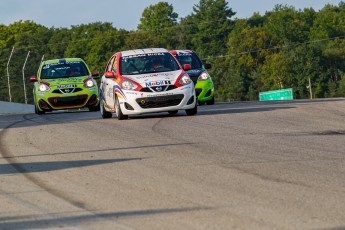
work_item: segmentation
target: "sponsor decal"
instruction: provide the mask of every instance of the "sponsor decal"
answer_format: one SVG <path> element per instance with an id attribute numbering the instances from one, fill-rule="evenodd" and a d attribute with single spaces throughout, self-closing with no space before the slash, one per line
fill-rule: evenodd
<path id="1" fill-rule="evenodd" d="M 178 54 L 178 56 L 190 56 L 193 54 L 191 52 L 185 51 L 179 51 Z"/>
<path id="2" fill-rule="evenodd" d="M 45 93 L 46 92 L 42 92 L 40 91 L 36 93 L 39 95 L 44 95 Z"/>
<path id="3" fill-rule="evenodd" d="M 172 93 L 159 93 L 155 94 L 150 94 L 145 97 L 157 97 L 162 96 L 175 95 Z"/>
<path id="4" fill-rule="evenodd" d="M 78 86 L 75 84 L 70 84 L 66 85 L 59 85 L 58 84 L 57 89 L 68 89 L 75 88 Z"/>
<path id="5" fill-rule="evenodd" d="M 126 95 L 138 95 L 138 93 L 129 91 L 130 92 L 125 92 Z"/>
<path id="6" fill-rule="evenodd" d="M 180 88 L 180 90 L 190 89 L 192 87 L 189 86 L 184 87 Z"/>
<path id="7" fill-rule="evenodd" d="M 167 85 L 171 85 L 171 81 L 167 80 L 164 80 L 160 81 L 146 82 L 145 85 L 147 87 L 151 87 L 160 86 Z"/>
<path id="8" fill-rule="evenodd" d="M 135 79 L 138 79 L 151 78 L 160 76 L 163 77 L 165 76 L 168 80 L 169 78 L 167 77 L 175 76 L 175 74 L 171 73 L 162 73 L 156 74 L 158 73 L 154 73 L 152 74 L 148 74 L 136 76 L 135 75 Z"/>

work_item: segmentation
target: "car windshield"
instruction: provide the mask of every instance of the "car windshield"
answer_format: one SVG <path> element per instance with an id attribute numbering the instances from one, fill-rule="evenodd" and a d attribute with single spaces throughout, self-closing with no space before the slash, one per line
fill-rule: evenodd
<path id="1" fill-rule="evenodd" d="M 202 68 L 202 64 L 200 60 L 196 54 L 195 53 L 181 52 L 177 54 L 176 57 L 182 66 L 185 64 L 189 64 L 191 65 L 191 69 L 198 69 Z"/>
<path id="2" fill-rule="evenodd" d="M 87 68 L 83 62 L 64 62 L 62 63 L 47 64 L 42 67 L 41 78 L 42 79 L 48 79 L 61 78 L 74 77 L 90 75 Z"/>
<path id="3" fill-rule="evenodd" d="M 150 53 L 146 54 L 143 54 L 127 56 L 121 58 L 120 65 L 120 74 L 125 75 L 131 75 L 149 73 L 163 72 L 174 71 L 180 69 L 178 64 L 170 53 Z"/>

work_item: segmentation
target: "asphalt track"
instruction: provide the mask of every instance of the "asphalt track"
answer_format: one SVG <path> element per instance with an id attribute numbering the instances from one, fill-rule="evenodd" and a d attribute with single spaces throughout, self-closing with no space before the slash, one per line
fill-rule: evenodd
<path id="1" fill-rule="evenodd" d="M 197 116 L 188 117 L 182 110 L 175 117 L 164 113 L 141 116 L 132 116 L 129 120 L 119 121 L 115 118 L 102 119 L 99 112 L 71 111 L 49 113 L 40 116 L 32 113 L 28 104 L 28 111 L 1 111 L 0 122 L 0 229 L 97 229 L 176 230 L 277 229 L 345 229 L 345 98 L 336 99 L 233 103 L 217 103 L 211 106 L 200 106 Z"/>
<path id="2" fill-rule="evenodd" d="M 29 104 L 25 104 L 17 103 L 6 102 L 0 101 L 0 115 L 9 114 L 21 114 L 30 113 L 34 112 L 34 106 Z"/>

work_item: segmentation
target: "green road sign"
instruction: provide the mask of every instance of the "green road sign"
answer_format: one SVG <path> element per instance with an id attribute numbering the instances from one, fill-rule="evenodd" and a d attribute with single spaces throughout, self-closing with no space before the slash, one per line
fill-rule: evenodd
<path id="1" fill-rule="evenodd" d="M 293 100 L 293 93 L 292 88 L 287 88 L 289 89 L 276 90 L 272 91 L 260 92 L 259 95 L 259 99 L 260 101 L 275 100 Z"/>

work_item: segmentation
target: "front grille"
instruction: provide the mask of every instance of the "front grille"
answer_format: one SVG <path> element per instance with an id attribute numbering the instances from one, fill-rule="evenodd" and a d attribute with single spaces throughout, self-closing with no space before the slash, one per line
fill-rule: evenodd
<path id="1" fill-rule="evenodd" d="M 154 97 L 150 97 L 140 98 L 136 99 L 136 101 L 139 105 L 140 107 L 145 109 L 152 108 L 157 108 L 173 106 L 179 105 L 184 97 L 184 95 L 182 94 L 177 94 L 179 95 L 160 96 Z"/>
<path id="2" fill-rule="evenodd" d="M 172 90 L 178 88 L 174 85 L 164 85 L 162 86 L 146 87 L 143 88 L 139 91 L 144 92 L 162 92 Z"/>
<path id="3" fill-rule="evenodd" d="M 56 89 L 51 93 L 62 94 L 70 93 L 74 93 L 84 90 L 81 88 L 66 88 L 62 89 Z"/>
<path id="4" fill-rule="evenodd" d="M 60 97 L 51 97 L 48 99 L 49 103 L 55 107 L 61 107 L 78 106 L 82 106 L 85 104 L 88 97 L 88 95 L 76 95 L 78 96 Z"/>
<path id="5" fill-rule="evenodd" d="M 206 94 L 205 93 L 205 97 L 207 97 L 211 95 L 212 91 L 213 90 L 208 90 Z"/>

